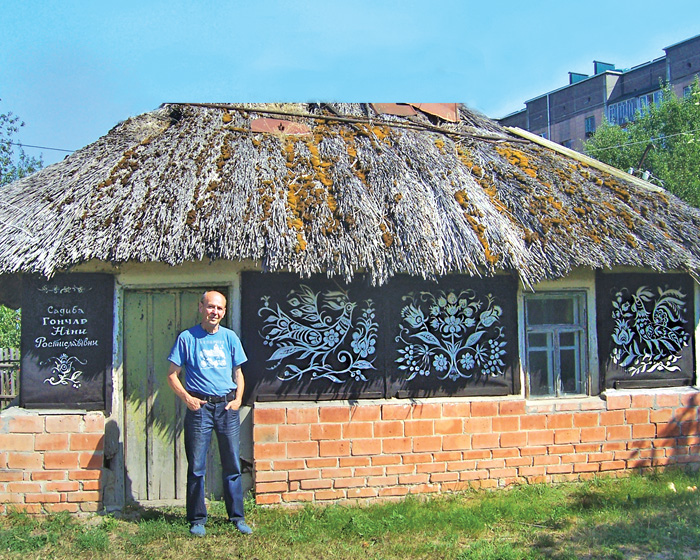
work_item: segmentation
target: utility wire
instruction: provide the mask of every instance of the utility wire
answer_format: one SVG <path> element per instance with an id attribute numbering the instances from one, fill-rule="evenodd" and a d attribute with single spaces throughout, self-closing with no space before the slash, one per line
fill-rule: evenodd
<path id="1" fill-rule="evenodd" d="M 5 143 L 16 146 L 22 147 L 26 147 L 40 149 L 58 151 L 70 153 L 73 153 L 75 150 L 62 149 L 58 148 L 49 147 L 32 145 L 14 142 L 2 141 Z"/>
<path id="2" fill-rule="evenodd" d="M 633 145 L 642 144 L 652 143 L 656 141 L 662 141 L 666 139 L 681 135 L 688 135 L 700 132 L 700 129 L 696 129 L 694 130 L 681 132 L 677 133 L 641 141 L 629 142 L 621 144 L 615 146 L 611 146 L 599 148 L 591 148 L 590 151 L 593 152 L 598 152 L 607 150 L 620 148 Z"/>

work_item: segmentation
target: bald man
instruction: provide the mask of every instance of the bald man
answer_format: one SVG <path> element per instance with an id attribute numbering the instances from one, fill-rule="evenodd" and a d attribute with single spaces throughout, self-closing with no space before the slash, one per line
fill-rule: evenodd
<path id="1" fill-rule="evenodd" d="M 217 436 L 221 458 L 224 498 L 229 521 L 243 534 L 253 533 L 244 518 L 240 457 L 240 425 L 239 412 L 244 390 L 244 380 L 241 366 L 247 359 L 238 336 L 231 330 L 219 325 L 226 312 L 226 297 L 217 291 L 206 291 L 199 302 L 200 324 L 180 333 L 169 355 L 168 385 L 187 406 L 184 425 L 186 454 L 188 462 L 186 508 L 191 535 L 204 537 L 207 514 L 205 499 L 205 483 L 206 459 L 213 431 Z M 185 369 L 184 385 L 179 377 Z"/>

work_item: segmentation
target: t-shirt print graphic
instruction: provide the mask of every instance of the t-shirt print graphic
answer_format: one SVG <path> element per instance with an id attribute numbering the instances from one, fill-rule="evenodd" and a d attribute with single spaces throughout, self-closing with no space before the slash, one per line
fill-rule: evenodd
<path id="1" fill-rule="evenodd" d="M 201 348 L 199 353 L 200 367 L 202 369 L 208 369 L 226 367 L 226 355 L 222 343 L 216 343 L 210 348 Z"/>

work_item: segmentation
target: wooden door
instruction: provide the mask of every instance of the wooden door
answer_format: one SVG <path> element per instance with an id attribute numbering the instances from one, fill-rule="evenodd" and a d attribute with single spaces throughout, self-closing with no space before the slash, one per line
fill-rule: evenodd
<path id="1" fill-rule="evenodd" d="M 173 502 L 185 499 L 187 462 L 184 451 L 183 428 L 185 405 L 176 397 L 167 384 L 168 354 L 179 332 L 199 322 L 198 305 L 202 289 L 180 289 L 176 290 L 137 290 L 124 292 L 124 336 L 125 466 L 126 502 Z M 220 467 L 218 457 L 216 438 L 212 438 L 206 478 L 208 496 L 221 497 Z"/>

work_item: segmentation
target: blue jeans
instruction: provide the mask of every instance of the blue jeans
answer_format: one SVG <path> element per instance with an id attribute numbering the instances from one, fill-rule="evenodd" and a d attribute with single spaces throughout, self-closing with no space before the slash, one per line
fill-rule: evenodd
<path id="1" fill-rule="evenodd" d="M 226 402 L 213 404 L 209 402 L 196 411 L 187 409 L 184 423 L 185 449 L 188 462 L 186 508 L 189 524 L 204 524 L 208 518 L 205 502 L 205 484 L 206 462 L 212 431 L 216 432 L 222 466 L 222 475 L 225 506 L 230 520 L 244 519 L 243 497 L 239 447 L 240 441 L 240 422 L 238 410 L 225 410 Z"/>

